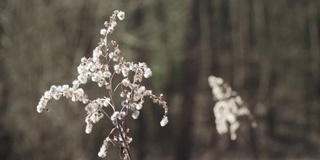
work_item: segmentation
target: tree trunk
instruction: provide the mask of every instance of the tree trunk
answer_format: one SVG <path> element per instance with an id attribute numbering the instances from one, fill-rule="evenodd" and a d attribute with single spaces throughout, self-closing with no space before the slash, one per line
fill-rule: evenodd
<path id="1" fill-rule="evenodd" d="M 12 144 L 12 139 L 10 133 L 5 127 L 2 123 L 4 122 L 4 119 L 3 118 L 7 111 L 8 104 L 9 100 L 9 90 L 10 92 L 9 85 L 8 76 L 6 73 L 6 68 L 5 70 L 3 59 L 5 57 L 0 57 L 0 159 L 7 159 L 10 153 Z M 3 31 L 0 23 L 0 42 L 1 40 Z M 2 49 L 2 47 L 0 43 L 0 52 Z"/>
<path id="2" fill-rule="evenodd" d="M 319 81 L 320 62 L 319 31 L 319 27 L 318 23 L 319 15 L 316 2 L 309 0 L 311 1 L 307 1 L 306 10 L 306 21 L 308 28 L 307 27 L 308 32 L 309 42 L 310 62 L 309 71 L 306 72 L 309 73 L 306 77 L 307 79 L 305 83 L 306 83 L 307 92 L 306 95 L 306 104 L 307 102 L 306 111 L 306 116 L 307 118 L 305 126 L 306 126 L 305 130 L 306 134 L 310 134 L 312 132 L 310 132 L 313 126 L 317 126 L 317 127 L 319 131 L 320 125 L 320 124 L 313 124 L 313 121 L 314 113 L 318 113 L 318 116 L 320 111 L 319 104 L 319 95 L 320 97 L 319 90 L 320 86 Z"/>
<path id="3" fill-rule="evenodd" d="M 256 101 L 253 97 L 255 93 L 256 83 L 254 77 L 256 76 L 253 69 L 255 64 L 253 57 L 253 23 L 253 1 L 249 0 L 241 1 L 239 0 L 233 3 L 230 3 L 230 12 L 231 18 L 232 38 L 233 45 L 234 63 L 234 80 L 233 82 L 235 90 L 239 91 L 240 95 L 244 98 L 247 103 L 250 110 L 253 111 Z M 256 135 L 254 129 L 250 128 L 248 134 L 250 141 L 250 145 L 252 154 L 255 159 L 258 159 L 257 154 L 258 151 L 256 139 Z M 230 146 L 232 146 L 235 144 L 231 141 Z"/>
<path id="4" fill-rule="evenodd" d="M 201 1 L 193 0 L 189 14 L 187 23 L 185 49 L 185 58 L 182 63 L 182 78 L 181 83 L 183 100 L 181 108 L 182 108 L 181 115 L 180 114 L 181 122 L 181 127 L 179 136 L 178 141 L 178 146 L 177 155 L 176 159 L 180 159 L 187 160 L 190 158 L 192 143 L 193 113 L 195 105 L 195 98 L 197 91 L 198 85 L 198 81 L 201 69 L 201 57 L 200 38 L 201 40 L 200 33 L 200 5 Z"/>
<path id="5" fill-rule="evenodd" d="M 148 127 L 145 119 L 145 115 L 142 113 L 141 113 L 138 119 L 137 135 L 139 135 L 137 138 L 137 159 L 142 160 L 144 160 L 146 156 L 147 150 L 146 145 L 146 139 L 148 139 L 148 131 L 149 125 Z M 145 9 L 141 7 L 138 7 L 133 16 L 134 22 L 133 20 L 134 23 L 132 24 L 134 28 L 135 29 L 139 30 L 143 25 L 145 22 L 145 16 L 143 15 L 146 15 Z M 135 50 L 138 55 L 137 60 L 140 62 L 144 62 L 148 63 L 149 59 L 148 55 L 147 54 L 147 49 L 144 48 L 139 46 L 136 46 Z M 147 84 L 146 84 L 147 86 L 149 85 Z"/>

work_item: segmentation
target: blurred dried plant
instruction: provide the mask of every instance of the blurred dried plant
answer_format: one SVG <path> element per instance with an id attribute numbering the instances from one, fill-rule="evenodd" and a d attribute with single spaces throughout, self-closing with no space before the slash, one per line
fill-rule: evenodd
<path id="1" fill-rule="evenodd" d="M 236 93 L 238 92 L 233 91 L 229 85 L 222 80 L 224 79 L 217 77 L 213 76 L 209 76 L 208 80 L 209 84 L 212 89 L 213 98 L 216 102 L 214 107 L 213 110 L 216 120 L 215 119 L 216 124 L 216 128 L 219 134 L 223 134 L 228 132 L 229 130 L 231 137 L 232 140 L 235 140 L 237 137 L 236 131 L 238 130 L 240 126 L 240 122 L 238 121 L 238 117 L 245 116 L 247 116 L 251 122 L 251 127 L 256 127 L 256 123 L 253 116 L 250 112 L 250 111 L 247 107 L 243 102 L 242 98 Z"/>
<path id="2" fill-rule="evenodd" d="M 167 102 L 162 99 L 163 95 L 157 96 L 152 93 L 152 90 L 147 90 L 145 86 L 141 85 L 144 78 L 148 78 L 152 76 L 152 71 L 144 62 L 140 63 L 128 62 L 121 56 L 121 52 L 116 41 L 112 40 L 108 43 L 108 35 L 112 34 L 117 23 L 116 19 L 123 20 L 125 17 L 125 13 L 119 10 L 115 10 L 109 20 L 104 23 L 105 28 L 101 29 L 99 33 L 103 36 L 98 45 L 93 51 L 92 57 L 88 58 L 83 57 L 79 66 L 77 67 L 78 75 L 77 79 L 72 82 L 72 86 L 67 85 L 53 86 L 47 91 L 45 91 L 38 104 L 37 109 L 39 113 L 49 110 L 47 106 L 48 102 L 52 99 L 58 100 L 62 97 L 81 102 L 86 105 L 85 109 L 87 113 L 85 120 L 86 124 L 85 132 L 89 134 L 92 130 L 93 124 L 97 122 L 104 117 L 110 120 L 113 126 L 109 134 L 105 139 L 99 152 L 98 156 L 102 158 L 106 157 L 108 148 L 112 145 L 118 147 L 120 150 L 120 159 L 130 160 L 132 159 L 129 146 L 132 140 L 132 138 L 128 136 L 129 129 L 126 125 L 126 121 L 130 114 L 133 119 L 137 119 L 145 101 L 145 97 L 148 97 L 163 107 L 164 111 L 164 115 L 160 123 L 161 126 L 165 126 L 168 122 L 168 109 Z M 80 86 L 87 83 L 89 81 L 95 82 L 100 87 L 105 87 L 107 95 L 93 100 L 89 99 L 89 97 Z M 115 98 L 118 94 L 122 100 L 121 104 L 116 104 Z M 117 81 L 115 78 L 116 75 L 120 76 L 121 80 Z M 111 113 L 109 113 L 110 109 L 107 108 L 111 108 Z"/>

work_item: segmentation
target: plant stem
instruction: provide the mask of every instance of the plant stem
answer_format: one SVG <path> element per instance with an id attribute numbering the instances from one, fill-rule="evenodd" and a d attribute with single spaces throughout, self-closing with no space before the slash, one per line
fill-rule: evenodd
<path id="1" fill-rule="evenodd" d="M 125 131 L 125 130 L 122 125 L 118 122 L 118 119 L 117 122 L 117 129 L 123 141 L 124 145 L 124 149 L 125 149 L 127 154 L 129 158 L 129 160 L 132 160 L 132 158 L 128 144 L 126 142 L 125 136 L 121 133 L 124 133 L 122 131 L 126 132 Z"/>

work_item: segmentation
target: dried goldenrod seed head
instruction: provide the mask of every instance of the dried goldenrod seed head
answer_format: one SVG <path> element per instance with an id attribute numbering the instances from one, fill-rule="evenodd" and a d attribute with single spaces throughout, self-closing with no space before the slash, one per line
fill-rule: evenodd
<path id="1" fill-rule="evenodd" d="M 256 124 L 248 108 L 244 105 L 242 100 L 241 98 L 236 92 L 232 91 L 231 87 L 228 84 L 224 83 L 223 79 L 218 77 L 213 76 L 209 76 L 208 80 L 210 88 L 211 87 L 212 88 L 213 98 L 216 102 L 215 106 L 214 106 L 213 110 L 216 120 L 215 119 L 216 124 L 216 128 L 219 134 L 223 134 L 228 132 L 229 130 L 231 138 L 234 141 L 237 137 L 236 132 L 239 128 L 240 126 L 240 122 L 238 121 L 238 117 L 243 116 L 247 116 L 252 122 L 252 126 L 255 126 Z"/>
<path id="2" fill-rule="evenodd" d="M 133 119 L 137 119 L 139 116 L 140 112 L 137 110 L 132 113 L 132 117 Z"/>
<path id="3" fill-rule="evenodd" d="M 160 122 L 160 124 L 162 127 L 166 126 L 169 121 L 167 116 L 164 116 Z"/>
<path id="4" fill-rule="evenodd" d="M 125 19 L 125 13 L 121 11 L 115 10 L 109 20 L 104 23 L 105 28 L 100 29 L 100 33 L 103 37 L 96 48 L 92 51 L 92 57 L 87 58 L 83 57 L 80 62 L 77 68 L 78 75 L 76 79 L 72 82 L 72 86 L 66 85 L 57 86 L 53 85 L 48 91 L 45 91 L 37 106 L 37 112 L 41 113 L 48 110 L 47 106 L 48 102 L 52 99 L 58 100 L 62 97 L 81 102 L 86 105 L 84 110 L 88 113 L 85 119 L 86 126 L 85 131 L 88 134 L 92 132 L 93 124 L 97 123 L 103 118 L 108 118 L 113 125 L 113 127 L 103 143 L 98 154 L 99 157 L 106 157 L 107 149 L 112 145 L 118 147 L 121 151 L 120 156 L 123 157 L 131 158 L 129 148 L 132 138 L 128 136 L 129 129 L 125 124 L 127 117 L 138 118 L 146 97 L 163 107 L 164 111 L 164 117 L 159 124 L 164 127 L 168 122 L 168 109 L 166 101 L 162 100 L 162 96 L 157 96 L 141 84 L 144 78 L 148 78 L 152 76 L 152 72 L 145 62 L 136 63 L 127 61 L 121 55 L 121 51 L 116 41 L 112 40 L 108 43 L 108 36 L 113 33 L 117 24 L 116 19 L 123 20 Z M 89 99 L 88 96 L 80 86 L 88 83 L 90 81 L 95 83 L 100 87 L 106 89 L 107 95 L 93 99 Z M 120 104 L 116 104 L 115 97 L 117 95 L 122 99 Z M 115 94 L 114 93 L 118 91 L 121 94 Z"/>
<path id="5" fill-rule="evenodd" d="M 121 11 L 119 11 L 117 15 L 118 19 L 120 20 L 124 20 L 125 18 L 125 13 Z"/>

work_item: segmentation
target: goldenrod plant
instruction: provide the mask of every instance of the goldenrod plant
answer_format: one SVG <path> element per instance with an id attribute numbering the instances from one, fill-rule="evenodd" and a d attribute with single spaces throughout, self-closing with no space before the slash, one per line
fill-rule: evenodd
<path id="1" fill-rule="evenodd" d="M 117 25 L 117 20 L 125 20 L 125 14 L 123 11 L 115 10 L 109 20 L 104 23 L 104 28 L 100 30 L 100 34 L 103 36 L 97 46 L 93 51 L 92 57 L 87 58 L 83 57 L 78 67 L 77 66 L 78 75 L 71 85 L 66 84 L 57 86 L 55 85 L 51 86 L 49 90 L 45 91 L 38 104 L 37 109 L 39 113 L 50 110 L 47 105 L 50 100 L 59 100 L 62 96 L 75 102 L 80 102 L 85 104 L 84 110 L 88 113 L 85 119 L 86 127 L 85 131 L 87 134 L 91 133 L 93 125 L 98 122 L 103 118 L 107 118 L 112 123 L 113 127 L 108 135 L 105 139 L 98 154 L 98 156 L 102 158 L 106 157 L 108 148 L 112 145 L 119 148 L 120 152 L 120 159 L 131 160 L 132 158 L 129 145 L 133 139 L 128 135 L 129 129 L 126 123 L 130 116 L 134 119 L 137 119 L 145 101 L 146 96 L 154 102 L 162 106 L 164 110 L 164 115 L 159 125 L 164 126 L 168 123 L 168 109 L 167 102 L 162 99 L 163 95 L 157 96 L 141 84 L 144 78 L 148 78 L 152 76 L 152 71 L 145 62 L 136 63 L 127 61 L 121 55 L 121 51 L 116 41 L 108 39 L 108 36 L 113 33 L 115 28 Z M 90 81 L 94 82 L 100 87 L 104 88 L 106 91 L 106 95 L 95 99 L 89 99 L 89 97 L 81 86 L 89 82 Z M 121 99 L 121 103 L 116 103 L 115 99 L 118 95 Z M 120 80 L 114 77 L 119 76 Z"/>
<path id="2" fill-rule="evenodd" d="M 244 103 L 241 97 L 234 91 L 232 89 L 228 84 L 224 82 L 222 78 L 213 76 L 209 76 L 208 81 L 210 87 L 212 88 L 213 100 L 216 101 L 214 108 L 213 106 L 213 110 L 216 120 L 215 119 L 216 124 L 216 128 L 219 134 L 222 134 L 230 132 L 231 139 L 234 140 L 238 137 L 237 136 L 236 131 L 238 130 L 240 126 L 240 122 L 238 121 L 238 117 L 245 116 L 247 116 L 251 121 L 251 125 L 252 127 L 256 127 L 256 123 L 254 120 L 253 116 L 248 108 Z"/>

